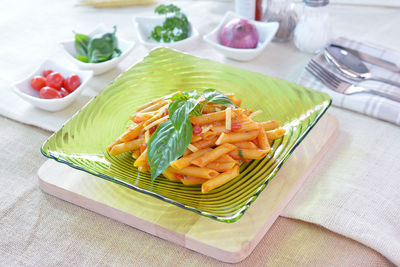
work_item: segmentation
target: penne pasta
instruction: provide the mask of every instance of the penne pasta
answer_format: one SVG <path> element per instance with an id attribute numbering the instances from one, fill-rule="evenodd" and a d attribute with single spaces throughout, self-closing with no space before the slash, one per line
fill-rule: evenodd
<path id="1" fill-rule="evenodd" d="M 125 143 L 121 143 L 113 146 L 111 150 L 110 149 L 110 154 L 114 156 L 117 155 L 122 154 L 122 153 L 138 149 L 143 141 L 143 139 L 136 139 Z"/>
<path id="2" fill-rule="evenodd" d="M 202 139 L 207 140 L 213 139 L 213 138 L 217 136 L 217 133 L 209 131 L 201 135 Z"/>
<path id="3" fill-rule="evenodd" d="M 270 141 L 280 138 L 286 133 L 285 129 L 281 129 L 279 121 L 272 120 L 265 122 L 256 122 L 252 118 L 259 114 L 259 111 L 254 112 L 250 109 L 238 108 L 241 104 L 241 99 L 235 98 L 233 94 L 225 94 L 235 106 L 213 103 L 208 103 L 195 111 L 198 116 L 187 117 L 192 124 L 193 130 L 190 137 L 191 139 L 182 156 L 169 163 L 169 165 L 162 173 L 166 179 L 180 182 L 185 185 L 201 185 L 202 192 L 206 193 L 226 183 L 239 175 L 239 165 L 246 161 L 263 159 L 271 149 Z M 176 116 L 172 108 L 170 115 L 168 109 L 171 102 L 178 100 L 188 101 L 192 96 L 197 94 L 177 92 L 148 102 L 137 108 L 136 113 L 128 117 L 134 122 L 106 148 L 112 157 L 129 151 L 134 161 L 134 166 L 141 172 L 151 171 L 148 158 L 155 155 L 148 155 L 147 146 L 151 140 L 157 140 L 162 144 L 161 140 L 167 140 L 165 143 L 166 155 L 175 159 L 182 150 L 175 145 L 180 139 L 185 140 L 190 136 L 180 136 L 178 141 L 173 129 L 163 132 L 154 130 L 161 124 L 169 120 L 169 115 Z M 182 129 L 184 134 L 189 134 L 188 129 L 179 128 L 182 120 L 179 116 L 179 121 L 174 127 L 178 132 Z M 203 104 L 207 101 L 204 94 L 195 99 Z M 175 138 L 173 147 L 169 143 L 169 138 Z M 165 164 L 161 163 L 163 169 L 157 169 L 159 166 L 154 166 L 158 172 L 165 168 Z M 180 93 L 182 97 L 170 97 Z M 185 102 L 181 102 L 182 107 L 186 108 Z M 155 162 L 152 157 L 150 162 Z M 157 156 L 163 156 L 158 153 Z M 150 137 L 155 134 L 154 138 Z"/>
<path id="4" fill-rule="evenodd" d="M 201 140 L 197 142 L 193 143 L 193 145 L 199 149 L 201 149 L 214 146 L 217 139 L 217 137 L 214 137 L 208 140 Z"/>
<path id="5" fill-rule="evenodd" d="M 235 166 L 232 170 L 227 171 L 219 175 L 213 179 L 209 180 L 202 184 L 201 191 L 202 189 L 202 193 L 206 193 L 213 189 L 214 189 L 225 184 L 234 178 L 239 175 L 239 166 Z"/>
<path id="6" fill-rule="evenodd" d="M 132 140 L 138 137 L 143 128 L 143 122 L 138 124 L 133 125 L 126 130 L 119 138 L 120 141 L 125 142 Z"/>
<path id="7" fill-rule="evenodd" d="M 142 167 L 146 165 L 148 163 L 147 156 L 147 147 L 142 154 L 138 157 L 134 163 L 134 166 L 137 167 L 142 166 Z"/>
<path id="8" fill-rule="evenodd" d="M 226 143 L 236 143 L 238 142 L 251 140 L 255 139 L 258 135 L 258 130 L 256 131 L 243 132 L 233 133 L 225 133 L 216 143 L 218 145 Z"/>
<path id="9" fill-rule="evenodd" d="M 176 170 L 176 173 L 183 174 L 181 175 L 193 176 L 206 179 L 211 179 L 216 177 L 219 173 L 216 171 L 208 168 L 192 166 L 188 166 L 180 170 Z"/>
<path id="10" fill-rule="evenodd" d="M 234 159 L 240 160 L 249 159 L 257 159 L 255 160 L 261 159 L 266 156 L 266 154 L 271 150 L 252 149 L 239 149 L 229 152 L 229 155 Z"/>
<path id="11" fill-rule="evenodd" d="M 221 121 L 225 120 L 226 116 L 226 112 L 224 111 L 220 111 L 218 112 L 211 113 L 207 114 L 204 114 L 200 116 L 191 117 L 189 118 L 192 124 L 197 125 L 202 125 L 209 124 L 215 121 Z"/>
<path id="12" fill-rule="evenodd" d="M 239 163 L 227 154 L 225 154 L 221 156 L 214 161 L 215 162 L 225 163 L 234 162 L 235 164 Z"/>
<path id="13" fill-rule="evenodd" d="M 281 138 L 284 134 L 285 134 L 286 130 L 282 128 L 280 128 L 273 131 L 267 132 L 266 133 L 267 137 L 269 141 Z"/>
<path id="14" fill-rule="evenodd" d="M 202 184 L 207 181 L 207 179 L 199 178 L 200 177 L 187 176 L 183 176 L 185 177 L 180 180 L 184 185 L 195 185 Z"/>
<path id="15" fill-rule="evenodd" d="M 191 143 L 194 143 L 198 141 L 202 140 L 202 137 L 197 135 L 193 135 L 191 141 Z"/>
<path id="16" fill-rule="evenodd" d="M 190 165 L 190 162 L 195 159 L 212 150 L 211 148 L 204 148 L 206 149 L 199 150 L 191 154 L 189 154 L 178 159 L 170 163 L 171 166 L 175 169 L 179 170 L 184 168 Z"/>
<path id="17" fill-rule="evenodd" d="M 172 168 L 167 168 L 162 174 L 168 179 L 172 181 L 178 181 L 181 180 L 176 177 L 176 173 L 174 172 Z"/>
<path id="18" fill-rule="evenodd" d="M 136 111 L 138 112 L 141 111 L 143 112 L 143 110 L 149 107 L 154 105 L 159 102 L 160 102 L 164 99 L 162 96 L 161 98 L 155 99 L 142 105 L 138 107 Z"/>
<path id="19" fill-rule="evenodd" d="M 215 170 L 219 172 L 223 172 L 229 170 L 230 170 L 237 164 L 234 162 L 224 162 L 226 163 L 216 162 L 215 161 L 206 165 L 207 168 Z"/>
<path id="20" fill-rule="evenodd" d="M 143 109 L 139 110 L 137 110 L 137 112 L 139 111 L 144 112 L 157 111 L 161 108 L 166 105 L 168 105 L 168 103 L 166 101 L 162 100 L 160 101 L 155 103 Z"/>
<path id="21" fill-rule="evenodd" d="M 227 132 L 227 130 L 225 126 L 223 125 L 219 125 L 221 126 L 213 126 L 211 127 L 211 131 L 217 134 L 224 133 L 222 132 Z"/>
<path id="22" fill-rule="evenodd" d="M 267 137 L 267 135 L 263 128 L 263 127 L 260 126 L 259 130 L 259 134 L 257 138 L 259 147 L 264 150 L 270 150 L 270 146 L 269 141 Z"/>
<path id="23" fill-rule="evenodd" d="M 165 121 L 169 119 L 169 117 L 167 116 L 163 116 L 165 117 L 162 117 L 156 120 L 146 126 L 147 127 L 142 128 L 146 131 L 155 126 L 157 126 L 164 122 Z"/>
<path id="24" fill-rule="evenodd" d="M 263 128 L 265 131 L 269 131 L 277 128 L 280 127 L 280 122 L 275 120 L 271 120 L 269 121 L 265 122 L 261 122 L 257 123 L 260 124 Z"/>
<path id="25" fill-rule="evenodd" d="M 233 146 L 234 144 L 237 148 L 244 149 L 256 149 L 258 148 L 257 145 L 256 145 L 252 142 L 248 141 L 244 141 L 244 142 L 233 143 Z"/>
<path id="26" fill-rule="evenodd" d="M 233 150 L 238 149 L 234 145 L 226 143 L 206 153 L 200 157 L 195 159 L 191 161 L 191 163 L 200 167 L 204 167 L 205 166 L 209 163 L 215 160 L 224 154 L 226 154 Z"/>
<path id="27" fill-rule="evenodd" d="M 137 159 L 140 155 L 140 151 L 138 150 L 134 150 L 132 153 L 132 158 Z"/>

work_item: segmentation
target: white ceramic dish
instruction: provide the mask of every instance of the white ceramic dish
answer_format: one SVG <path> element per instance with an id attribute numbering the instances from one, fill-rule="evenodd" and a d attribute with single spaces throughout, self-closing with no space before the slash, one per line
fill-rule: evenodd
<path id="1" fill-rule="evenodd" d="M 213 31 L 208 34 L 204 36 L 204 40 L 216 50 L 221 53 L 226 57 L 240 61 L 248 61 L 253 59 L 259 55 L 265 48 L 275 35 L 277 31 L 279 26 L 279 22 L 263 22 L 255 21 L 251 20 L 257 29 L 259 34 L 259 42 L 256 48 L 252 49 L 240 49 L 228 47 L 220 44 L 220 32 L 222 29 L 230 20 L 240 18 L 244 18 L 230 11 L 228 11 L 224 16 L 222 20 L 219 24 Z"/>
<path id="2" fill-rule="evenodd" d="M 162 25 L 165 19 L 165 16 L 154 16 L 152 17 L 138 17 L 134 18 L 135 29 L 138 36 L 139 41 L 145 46 L 150 49 L 156 47 L 166 47 L 184 50 L 186 48 L 191 48 L 190 44 L 198 38 L 199 34 L 197 30 L 193 26 L 189 21 L 190 30 L 188 38 L 180 41 L 168 43 L 157 42 L 157 41 L 148 38 L 153 30 L 157 25 Z"/>
<path id="3" fill-rule="evenodd" d="M 57 64 L 50 60 L 45 60 L 39 67 L 39 68 L 25 79 L 14 84 L 14 92 L 26 101 L 30 103 L 36 107 L 49 111 L 57 111 L 62 109 L 66 107 L 70 104 L 77 98 L 93 75 L 93 71 L 85 71 L 69 69 Z M 37 75 L 42 75 L 43 71 L 48 69 L 61 73 L 65 79 L 72 74 L 76 74 L 80 77 L 81 85 L 74 91 L 66 96 L 62 98 L 54 99 L 43 99 L 39 98 L 39 91 L 35 90 L 31 87 L 30 82 L 33 77 Z"/>
<path id="4" fill-rule="evenodd" d="M 116 66 L 122 60 L 127 56 L 134 46 L 135 42 L 125 40 L 121 38 L 117 37 L 118 43 L 118 47 L 122 52 L 120 56 L 104 62 L 96 63 L 87 63 L 77 60 L 76 57 L 77 54 L 75 48 L 74 40 L 70 40 L 61 42 L 60 43 L 67 57 L 73 62 L 81 69 L 86 70 L 92 70 L 95 75 L 101 74 L 108 71 Z M 113 29 L 107 30 L 104 24 L 99 24 L 93 32 L 87 35 L 92 37 L 98 34 L 104 34 L 108 32 L 112 32 Z M 118 30 L 117 33 L 118 36 Z"/>

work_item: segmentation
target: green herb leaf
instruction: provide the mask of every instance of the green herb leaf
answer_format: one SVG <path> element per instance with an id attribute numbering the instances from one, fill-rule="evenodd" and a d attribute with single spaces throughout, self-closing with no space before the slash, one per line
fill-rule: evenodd
<path id="1" fill-rule="evenodd" d="M 244 159 L 244 157 L 243 153 L 241 149 L 240 150 L 239 148 L 238 153 L 240 157 L 240 158 Z"/>
<path id="2" fill-rule="evenodd" d="M 189 34 L 190 29 L 189 22 L 185 14 L 180 12 L 180 8 L 172 4 L 168 5 L 162 5 L 157 6 L 154 13 L 163 14 L 176 13 L 172 16 L 168 16 L 165 20 L 162 25 L 157 25 L 153 30 L 148 38 L 151 39 L 152 37 L 155 41 L 168 43 L 174 41 L 174 42 L 182 40 L 187 38 Z"/>
<path id="3" fill-rule="evenodd" d="M 172 4 L 167 5 L 163 4 L 160 5 L 156 7 L 154 12 L 158 14 L 160 14 L 175 13 L 180 12 L 180 8 Z"/>
<path id="4" fill-rule="evenodd" d="M 187 123 L 186 120 L 190 122 L 188 118 L 189 113 L 195 108 L 198 103 L 199 102 L 195 99 L 178 99 L 171 103 L 168 108 L 168 111 L 170 119 L 174 127 L 178 130 L 178 132 L 182 124 Z"/>
<path id="5" fill-rule="evenodd" d="M 76 60 L 77 59 L 80 61 L 87 63 L 89 62 L 89 59 L 85 56 L 79 54 L 76 56 Z"/>
<path id="6" fill-rule="evenodd" d="M 77 54 L 83 56 L 87 58 L 88 52 L 88 45 L 90 41 L 90 37 L 83 34 L 75 33 L 75 42 L 74 40 L 75 47 Z"/>
<path id="7" fill-rule="evenodd" d="M 151 170 L 151 176 L 153 182 L 159 174 L 160 175 L 168 166 L 171 162 L 177 159 L 182 156 L 190 142 L 192 137 L 192 126 L 189 120 L 187 118 L 182 124 L 178 131 L 172 123 L 171 120 L 167 120 L 158 126 L 156 131 L 151 136 L 148 146 L 148 159 Z"/>
<path id="8" fill-rule="evenodd" d="M 79 34 L 75 33 L 75 48 L 77 52 L 77 59 L 84 62 L 95 63 L 103 62 L 119 56 L 121 55 L 122 51 L 118 48 L 116 36 L 115 36 L 117 28 L 114 25 L 114 31 L 111 33 L 107 33 L 100 36 L 96 36 L 92 38 L 83 34 Z"/>
<path id="9" fill-rule="evenodd" d="M 209 103 L 222 104 L 220 105 L 231 106 L 235 106 L 228 97 L 224 94 L 214 89 L 207 89 L 203 91 L 203 95 L 206 100 L 206 102 L 205 104 Z"/>

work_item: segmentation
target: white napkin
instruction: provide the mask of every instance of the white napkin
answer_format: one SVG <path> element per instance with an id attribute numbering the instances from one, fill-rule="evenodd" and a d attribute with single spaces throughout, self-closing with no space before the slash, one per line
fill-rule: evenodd
<path id="1" fill-rule="evenodd" d="M 391 122 L 400 126 L 400 102 L 396 102 L 370 93 L 363 93 L 351 95 L 344 95 L 333 91 L 324 86 L 321 82 L 308 72 L 305 69 L 297 82 L 304 86 L 327 93 L 332 97 L 333 105 L 368 115 L 375 118 Z M 341 44 L 346 46 L 395 63 L 400 65 L 400 56 L 394 52 L 369 44 L 362 43 L 343 38 L 340 38 L 334 41 L 337 44 Z M 372 64 L 366 63 L 366 64 L 373 74 L 379 76 L 399 82 L 400 82 L 400 73 L 395 73 L 391 71 Z M 400 95 L 400 88 L 379 82 L 373 81 L 364 81 L 357 84 L 360 86 L 368 88 L 375 89 L 385 92 L 397 91 Z M 335 69 L 331 67 L 325 62 L 325 66 L 330 67 L 332 71 L 338 73 Z M 316 58 L 321 57 L 318 54 Z"/>

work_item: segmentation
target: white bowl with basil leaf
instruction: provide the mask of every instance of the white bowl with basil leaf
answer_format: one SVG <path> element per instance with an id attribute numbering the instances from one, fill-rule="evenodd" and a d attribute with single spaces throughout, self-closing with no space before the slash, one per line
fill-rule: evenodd
<path id="1" fill-rule="evenodd" d="M 120 61 L 126 57 L 133 48 L 135 43 L 132 41 L 125 40 L 116 36 L 117 29 L 115 25 L 112 30 L 108 30 L 103 24 L 99 24 L 94 31 L 86 35 L 79 32 L 74 32 L 74 40 L 65 41 L 60 43 L 67 57 L 81 69 L 86 70 L 92 70 L 95 75 L 104 73 L 117 66 Z"/>
<path id="2" fill-rule="evenodd" d="M 157 15 L 146 17 L 135 17 L 134 22 L 139 41 L 148 48 L 160 47 L 160 46 L 180 49 L 191 48 L 189 45 L 198 38 L 199 34 L 190 22 L 186 15 L 182 12 L 180 8 L 172 4 L 168 5 L 161 4 L 155 8 L 155 12 Z"/>

